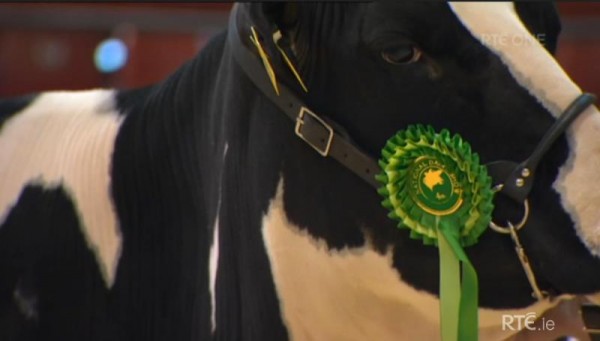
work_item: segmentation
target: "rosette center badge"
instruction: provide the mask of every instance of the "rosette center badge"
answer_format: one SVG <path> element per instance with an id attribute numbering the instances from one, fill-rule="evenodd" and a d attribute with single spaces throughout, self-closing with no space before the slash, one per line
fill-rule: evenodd
<path id="1" fill-rule="evenodd" d="M 420 157 L 414 161 L 408 171 L 409 179 L 409 194 L 414 202 L 424 211 L 437 216 L 442 216 L 451 214 L 457 211 L 461 206 L 463 202 L 463 190 L 455 174 L 449 171 L 445 165 L 436 159 L 428 157 Z"/>

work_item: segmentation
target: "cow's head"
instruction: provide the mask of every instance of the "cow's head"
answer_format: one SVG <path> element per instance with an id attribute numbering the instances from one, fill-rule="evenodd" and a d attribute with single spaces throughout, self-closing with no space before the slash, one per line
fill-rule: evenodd
<path id="1" fill-rule="evenodd" d="M 357 145 L 376 159 L 389 136 L 410 124 L 421 123 L 460 134 L 479 154 L 483 163 L 499 160 L 523 161 L 528 156 L 555 119 L 581 91 L 568 77 L 553 58 L 561 25 L 553 5 L 542 3 L 463 3 L 390 1 L 355 4 L 318 3 L 256 5 L 249 12 L 258 28 L 276 25 L 289 40 L 300 72 L 310 91 L 304 94 L 278 55 L 271 56 L 276 72 L 316 112 L 338 123 Z M 527 226 L 519 233 L 541 286 L 556 293 L 591 293 L 600 290 L 600 190 L 600 173 L 596 167 L 600 162 L 600 117 L 596 108 L 590 107 L 552 147 L 540 164 L 529 199 L 531 211 Z M 393 264 L 402 274 L 402 278 L 417 288 L 437 292 L 437 252 L 409 239 L 407 231 L 398 231 L 386 217 L 372 188 L 331 160 L 324 159 L 299 141 L 298 154 L 306 152 L 310 162 L 300 169 L 292 160 L 284 167 L 286 212 L 290 220 L 305 228 L 313 236 L 324 239 L 329 247 L 334 249 L 363 245 L 366 239 L 380 252 L 393 249 Z M 479 273 L 481 288 L 481 305 L 489 307 L 519 307 L 532 303 L 531 291 L 515 255 L 510 238 L 488 230 L 468 252 Z M 518 220 L 523 214 L 521 204 L 497 198 L 494 221 Z"/>

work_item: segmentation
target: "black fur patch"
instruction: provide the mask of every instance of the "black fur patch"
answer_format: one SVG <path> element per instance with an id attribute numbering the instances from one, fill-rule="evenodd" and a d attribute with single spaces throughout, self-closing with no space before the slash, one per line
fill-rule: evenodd
<path id="1" fill-rule="evenodd" d="M 2 131 L 2 127 L 5 121 L 11 117 L 24 109 L 33 102 L 36 98 L 38 94 L 32 94 L 30 95 L 7 99 L 0 99 L 0 132 Z"/>
<path id="2" fill-rule="evenodd" d="M 0 229 L 0 328 L 0 340 L 117 340 L 112 315 L 109 311 L 111 303 L 94 254 L 88 247 L 83 235 L 75 210 L 70 198 L 62 188 L 47 189 L 34 185 L 25 187 L 17 202 Z"/>

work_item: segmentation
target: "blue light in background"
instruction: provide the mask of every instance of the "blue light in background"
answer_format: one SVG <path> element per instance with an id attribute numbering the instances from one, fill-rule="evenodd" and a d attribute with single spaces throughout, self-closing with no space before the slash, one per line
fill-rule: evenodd
<path id="1" fill-rule="evenodd" d="M 115 38 L 111 38 L 103 41 L 98 45 L 95 51 L 94 59 L 96 67 L 100 72 L 108 73 L 117 71 L 126 65 L 128 57 L 128 51 L 127 47 L 123 41 Z"/>

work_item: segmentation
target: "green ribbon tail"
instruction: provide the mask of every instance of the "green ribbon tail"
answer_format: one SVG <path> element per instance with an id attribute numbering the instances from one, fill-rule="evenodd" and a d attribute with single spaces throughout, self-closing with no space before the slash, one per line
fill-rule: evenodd
<path id="1" fill-rule="evenodd" d="M 458 340 L 458 331 L 461 293 L 460 292 L 460 274 L 459 261 L 447 239 L 439 227 L 437 230 L 438 236 L 438 245 L 440 264 L 440 311 L 441 337 L 442 341 L 453 341 Z M 439 217 L 436 217 L 436 226 L 439 222 Z"/>
<path id="2" fill-rule="evenodd" d="M 441 223 L 438 229 L 440 261 L 440 297 L 443 317 L 448 319 L 448 323 L 454 323 L 458 330 L 455 332 L 444 334 L 444 324 L 442 321 L 442 339 L 445 341 L 452 340 L 469 341 L 478 339 L 478 280 L 476 271 L 465 253 L 459 241 L 458 229 L 450 223 L 447 224 Z M 458 264 L 460 262 L 462 272 L 462 276 L 460 282 L 456 279 L 459 275 Z M 448 315 L 452 312 L 456 313 L 458 318 L 452 318 Z M 456 301 L 459 301 L 458 307 L 454 306 Z M 449 282 L 445 283 L 444 274 Z M 452 271 L 455 274 L 445 274 Z M 456 337 L 450 338 L 453 334 Z"/>

